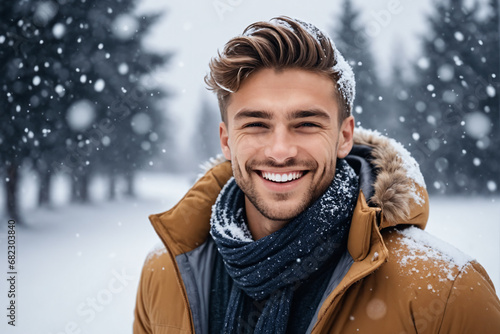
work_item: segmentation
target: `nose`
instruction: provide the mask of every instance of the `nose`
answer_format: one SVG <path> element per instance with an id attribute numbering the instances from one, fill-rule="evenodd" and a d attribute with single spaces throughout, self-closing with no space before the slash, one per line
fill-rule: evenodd
<path id="1" fill-rule="evenodd" d="M 266 157 L 274 161 L 279 164 L 284 163 L 290 159 L 296 157 L 297 153 L 297 147 L 292 134 L 290 134 L 288 128 L 284 127 L 276 127 L 271 133 L 267 140 L 264 154 L 265 153 Z"/>

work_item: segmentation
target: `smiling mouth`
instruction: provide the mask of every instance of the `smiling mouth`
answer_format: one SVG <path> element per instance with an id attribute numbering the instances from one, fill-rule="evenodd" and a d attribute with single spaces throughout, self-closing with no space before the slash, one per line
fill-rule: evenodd
<path id="1" fill-rule="evenodd" d="M 284 183 L 294 181 L 299 179 L 303 177 L 307 172 L 303 171 L 290 172 L 286 173 L 276 173 L 261 171 L 260 173 L 261 177 L 269 181 L 277 183 Z"/>

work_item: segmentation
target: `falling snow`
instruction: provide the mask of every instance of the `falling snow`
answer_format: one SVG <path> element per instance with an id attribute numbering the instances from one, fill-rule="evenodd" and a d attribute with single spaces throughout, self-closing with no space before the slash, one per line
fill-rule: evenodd
<path id="1" fill-rule="evenodd" d="M 103 79 L 99 79 L 95 81 L 94 88 L 96 92 L 102 92 L 104 90 L 105 86 L 105 81 Z"/>
<path id="2" fill-rule="evenodd" d="M 492 124 L 490 120 L 484 113 L 477 111 L 466 114 L 464 122 L 465 122 L 465 129 L 467 134 L 473 138 L 480 139 L 488 135 L 491 131 Z"/>
<path id="3" fill-rule="evenodd" d="M 53 35 L 58 39 L 61 39 L 64 35 L 66 31 L 66 26 L 61 23 L 56 23 L 53 28 L 52 31 Z"/>
<path id="4" fill-rule="evenodd" d="M 464 40 L 464 36 L 460 31 L 456 31 L 458 32 L 455 32 L 454 36 L 456 40 L 461 42 L 462 41 Z"/>
<path id="5" fill-rule="evenodd" d="M 75 102 L 71 105 L 69 109 L 66 117 L 69 125 L 73 130 L 78 131 L 83 131 L 87 129 L 91 125 L 94 120 L 96 116 L 95 108 L 93 104 L 88 100 L 80 100 Z"/>

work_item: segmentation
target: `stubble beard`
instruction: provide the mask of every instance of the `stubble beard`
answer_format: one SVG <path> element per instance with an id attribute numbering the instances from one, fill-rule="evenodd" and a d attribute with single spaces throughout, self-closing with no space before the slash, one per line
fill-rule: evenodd
<path id="1" fill-rule="evenodd" d="M 294 160 L 291 160 L 285 164 L 279 166 L 272 162 L 258 163 L 251 161 L 245 166 L 247 177 L 245 179 L 237 161 L 232 161 L 234 179 L 237 184 L 254 207 L 259 211 L 261 215 L 270 220 L 282 222 L 291 220 L 307 209 L 317 199 L 324 193 L 333 180 L 335 173 L 335 168 L 333 162 L 320 172 L 316 162 L 305 162 L 299 163 Z M 297 206 L 283 210 L 276 208 L 281 202 L 285 202 L 295 195 L 295 192 L 283 193 L 276 193 L 272 195 L 274 200 L 272 204 L 267 202 L 256 190 L 255 183 L 252 179 L 255 174 L 253 166 L 266 167 L 287 167 L 296 166 L 307 167 L 310 173 L 321 173 L 321 176 L 316 176 L 321 181 L 312 182 L 302 197 L 300 202 Z"/>

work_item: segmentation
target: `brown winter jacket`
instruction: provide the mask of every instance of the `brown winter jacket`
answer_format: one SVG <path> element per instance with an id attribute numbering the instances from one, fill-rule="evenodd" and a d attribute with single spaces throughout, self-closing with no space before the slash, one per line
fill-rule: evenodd
<path id="1" fill-rule="evenodd" d="M 420 185 L 421 175 L 415 162 L 397 143 L 371 131 L 356 128 L 355 144 L 370 148 L 371 156 L 367 159 L 374 170 L 376 179 L 371 190 L 362 185 L 351 224 L 346 255 L 338 265 L 310 326 L 310 333 L 454 333 L 500 333 L 500 303 L 491 281 L 482 266 L 448 245 L 430 236 L 424 230 L 428 217 L 428 197 L 425 188 Z M 152 252 L 145 262 L 138 290 L 133 329 L 135 334 L 150 333 L 160 334 L 173 333 L 208 333 L 208 300 L 212 265 L 215 248 L 209 234 L 209 221 L 212 207 L 220 191 L 231 176 L 230 162 L 224 162 L 213 167 L 200 179 L 177 205 L 167 212 L 149 217 L 164 246 Z"/>

